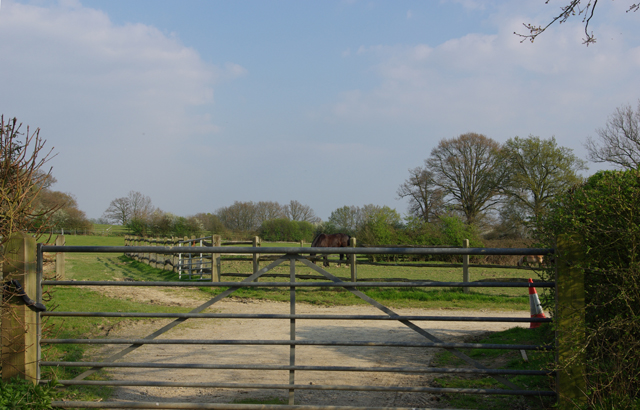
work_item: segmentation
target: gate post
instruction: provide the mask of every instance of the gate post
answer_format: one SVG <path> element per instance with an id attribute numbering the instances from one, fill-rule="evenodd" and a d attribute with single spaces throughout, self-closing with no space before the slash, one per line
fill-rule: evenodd
<path id="1" fill-rule="evenodd" d="M 581 239 L 576 236 L 560 235 L 557 241 L 556 268 L 556 363 L 558 368 L 556 378 L 559 409 L 573 409 L 576 405 L 587 404 L 585 376 L 586 369 L 584 347 L 586 343 L 585 326 L 585 306 L 584 273 L 581 265 L 585 257 Z"/>
<path id="2" fill-rule="evenodd" d="M 37 353 L 37 332 L 38 316 L 36 312 L 32 310 L 18 297 L 4 294 L 4 289 L 3 295 L 1 323 L 2 347 L 1 361 L 2 365 L 2 379 L 6 381 L 14 377 L 18 377 L 36 383 L 37 379 L 38 360 Z M 24 233 L 13 233 L 4 245 L 3 261 L 3 284 L 12 279 L 18 280 L 27 294 L 32 297 L 36 297 L 37 293 L 36 252 L 36 242 L 34 238 Z"/>
<path id="3" fill-rule="evenodd" d="M 259 260 L 260 254 L 254 252 L 253 257 L 253 273 L 256 273 L 259 269 Z M 261 241 L 260 237 L 256 236 L 253 240 L 253 247 L 260 247 L 261 245 Z"/>
<path id="4" fill-rule="evenodd" d="M 212 253 L 211 257 L 212 263 L 211 261 L 212 277 L 212 282 L 220 282 L 221 267 L 221 263 L 220 253 Z M 212 235 L 212 247 L 221 247 L 221 235 Z"/>

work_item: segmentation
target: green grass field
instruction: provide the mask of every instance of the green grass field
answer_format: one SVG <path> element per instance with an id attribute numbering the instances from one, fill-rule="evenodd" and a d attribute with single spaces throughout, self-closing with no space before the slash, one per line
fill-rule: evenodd
<path id="1" fill-rule="evenodd" d="M 472 288 L 469 293 L 463 293 L 461 288 L 381 288 L 377 289 L 361 288 L 367 294 L 383 303 L 398 307 L 451 308 L 510 310 L 529 310 L 528 290 L 524 288 Z M 118 254 L 68 253 L 66 279 L 87 280 L 111 280 L 124 279 L 144 281 L 178 281 L 178 275 L 172 272 L 156 269 Z M 393 264 L 377 265 L 364 265 L 358 265 L 358 279 L 402 280 L 456 282 L 462 281 L 462 269 L 447 267 L 394 266 Z M 300 288 L 298 300 L 316 304 L 339 305 L 361 303 L 359 299 L 345 291 L 333 289 L 318 290 L 309 288 Z M 534 270 L 505 269 L 470 267 L 471 281 L 493 279 L 508 280 L 516 278 L 538 278 Z M 92 236 L 72 236 L 66 235 L 66 244 L 72 246 L 124 246 L 124 237 Z M 252 266 L 250 261 L 225 260 L 224 254 L 222 261 L 223 281 L 240 281 L 244 277 L 224 275 L 247 275 L 251 272 Z M 279 300 L 288 300 L 288 291 L 283 288 L 272 288 L 268 289 L 243 289 L 236 292 L 233 296 Z M 282 276 L 276 277 L 263 277 L 259 281 L 288 281 L 289 264 L 285 262 L 268 273 Z M 326 271 L 346 281 L 350 281 L 350 268 L 345 263 L 340 268 L 334 262 Z M 318 276 L 318 273 L 301 263 L 296 263 L 296 274 Z M 211 294 L 221 292 L 216 288 L 202 288 L 203 292 Z M 283 244 L 264 243 L 263 246 L 282 246 Z M 262 261 L 261 267 L 266 266 L 269 262 Z"/>

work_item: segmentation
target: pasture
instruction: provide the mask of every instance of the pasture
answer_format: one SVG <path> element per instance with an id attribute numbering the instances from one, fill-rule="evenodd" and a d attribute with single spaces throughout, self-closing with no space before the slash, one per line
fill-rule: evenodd
<path id="1" fill-rule="evenodd" d="M 464 294 L 460 288 L 430 289 L 415 289 L 389 288 L 376 290 L 368 288 L 365 293 L 391 306 L 404 307 L 510 310 L 529 310 L 528 290 L 522 288 L 479 288 Z M 86 280 L 178 281 L 177 273 L 156 269 L 118 254 L 72 254 L 67 254 L 67 279 Z M 398 266 L 391 262 L 373 265 L 358 264 L 358 279 L 434 281 L 457 282 L 462 280 L 462 269 L 455 267 L 442 267 Z M 365 303 L 344 290 L 319 291 L 312 289 L 300 289 L 299 300 L 309 303 L 327 305 L 345 305 Z M 539 279 L 535 270 L 510 269 L 486 267 L 469 267 L 471 281 L 488 280 Z M 223 281 L 240 281 L 252 271 L 251 261 L 226 260 L 223 254 L 222 265 Z M 124 237 L 92 236 L 69 236 L 65 237 L 67 245 L 124 246 Z M 244 289 L 235 293 L 236 297 L 276 300 L 288 300 L 288 290 L 274 289 Z M 269 273 L 282 276 L 264 278 L 260 281 L 288 281 L 289 265 L 280 265 Z M 349 267 L 344 263 L 341 268 L 332 262 L 327 271 L 344 280 L 350 280 Z M 309 268 L 297 263 L 296 272 L 301 276 L 300 281 L 312 281 L 315 279 L 304 279 L 305 275 L 318 276 Z M 300 246 L 292 243 L 273 243 L 263 242 L 262 247 Z M 200 292 L 211 294 L 222 291 L 214 288 L 201 288 Z M 261 266 L 267 265 L 262 261 Z"/>

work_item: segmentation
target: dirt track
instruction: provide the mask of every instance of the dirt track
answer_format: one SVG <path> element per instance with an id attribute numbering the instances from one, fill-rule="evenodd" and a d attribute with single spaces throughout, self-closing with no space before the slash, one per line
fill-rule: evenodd
<path id="1" fill-rule="evenodd" d="M 274 364 L 285 365 L 289 363 L 289 346 L 218 345 L 214 346 L 190 345 L 146 345 L 127 355 L 122 361 L 130 362 Z M 387 347 L 297 346 L 296 351 L 296 365 L 383 366 L 404 366 L 413 367 L 430 365 L 435 349 Z M 296 320 L 297 340 L 404 341 L 425 342 L 425 338 L 398 322 L 360 321 Z M 206 320 L 190 319 L 159 338 L 192 339 L 258 339 L 289 340 L 289 320 L 224 319 Z M 138 380 L 280 384 L 287 384 L 290 378 L 287 371 L 162 369 L 115 369 L 108 370 L 112 380 Z M 121 401 L 134 400 L 160 402 L 168 401 L 226 403 L 249 398 L 288 397 L 287 390 L 268 390 L 189 388 L 123 387 L 116 390 L 111 400 Z M 371 406 L 443 407 L 437 396 L 417 393 L 385 393 L 305 390 L 296 392 L 296 404 L 309 404 Z M 332 385 L 429 386 L 431 376 L 374 372 L 363 373 L 343 372 L 307 372 L 297 371 L 295 376 L 296 384 Z M 446 341 L 459 341 L 485 332 L 504 330 L 514 325 L 507 323 L 456 322 L 416 322 L 424 329 Z M 250 313 L 289 313 L 289 303 L 227 299 L 212 306 L 207 312 Z M 132 295 L 116 295 L 155 304 L 197 306 L 204 300 L 200 297 L 194 297 L 185 291 L 180 294 L 154 289 L 144 291 L 128 288 Z M 445 310 L 393 309 L 400 314 L 443 316 L 484 316 L 527 317 L 526 312 L 504 312 Z M 379 310 L 370 306 L 326 307 L 298 304 L 296 314 L 381 314 Z M 116 329 L 108 337 L 144 337 L 170 321 L 162 320 Z M 124 345 L 106 347 L 93 352 L 93 356 L 104 358 L 121 350 Z M 125 290 L 112 288 L 108 292 L 119 293 Z"/>

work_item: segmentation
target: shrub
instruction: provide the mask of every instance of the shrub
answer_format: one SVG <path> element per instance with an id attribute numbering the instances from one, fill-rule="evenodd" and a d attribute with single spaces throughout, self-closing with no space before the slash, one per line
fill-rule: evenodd
<path id="1" fill-rule="evenodd" d="M 640 239 L 640 171 L 601 171 L 589 178 L 585 183 L 571 189 L 552 203 L 547 214 L 541 219 L 539 233 L 543 246 L 554 247 L 556 238 L 561 234 L 571 234 L 579 237 L 586 256 L 581 265 L 585 274 L 585 298 L 586 346 L 573 346 L 572 352 L 581 352 L 586 348 L 586 379 L 590 407 L 607 406 L 607 402 L 616 402 L 618 408 L 628 408 L 640 405 L 638 393 L 640 389 L 640 261 L 639 257 Z M 546 305 L 551 305 L 553 295 L 545 293 L 543 300 Z M 546 279 L 552 279 L 553 272 L 548 270 Z"/>
<path id="2" fill-rule="evenodd" d="M 0 410 L 32 410 L 59 409 L 59 407 L 52 407 L 52 401 L 62 394 L 55 389 L 56 381 L 51 381 L 44 385 L 34 385 L 32 382 L 16 378 L 14 378 L 7 382 L 0 380 Z"/>
<path id="3" fill-rule="evenodd" d="M 259 234 L 262 239 L 266 241 L 286 241 L 297 242 L 303 240 L 307 242 L 312 242 L 314 235 L 314 228 L 311 223 L 304 221 L 294 221 L 283 218 L 279 218 L 263 222 L 259 230 Z"/>

